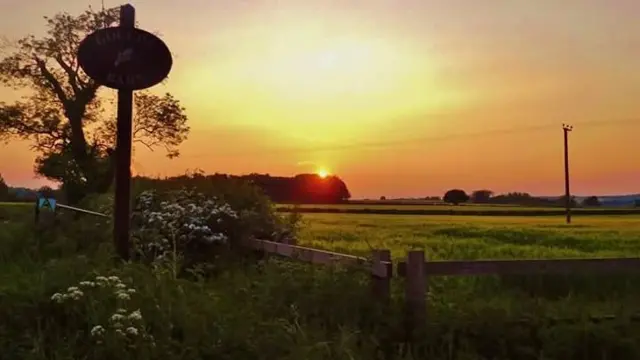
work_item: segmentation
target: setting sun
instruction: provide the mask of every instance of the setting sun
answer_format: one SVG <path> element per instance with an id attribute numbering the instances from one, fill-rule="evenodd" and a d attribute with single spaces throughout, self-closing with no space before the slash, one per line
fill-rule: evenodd
<path id="1" fill-rule="evenodd" d="M 329 172 L 325 169 L 320 169 L 317 171 L 317 175 L 322 178 L 325 178 L 329 176 Z"/>

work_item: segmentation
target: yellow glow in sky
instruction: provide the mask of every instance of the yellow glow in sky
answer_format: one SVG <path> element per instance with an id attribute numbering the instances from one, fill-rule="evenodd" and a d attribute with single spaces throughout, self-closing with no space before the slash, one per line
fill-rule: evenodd
<path id="1" fill-rule="evenodd" d="M 496 0 L 492 2 L 428 0 L 384 1 L 287 0 L 221 1 L 194 0 L 179 6 L 168 0 L 135 0 L 140 27 L 159 32 L 174 54 L 174 67 L 166 85 L 157 86 L 152 91 L 173 93 L 187 107 L 192 133 L 181 149 L 182 157 L 169 161 L 162 153 L 136 148 L 133 165 L 135 173 L 151 175 L 174 175 L 198 168 L 207 172 L 293 174 L 325 168 L 344 179 L 354 197 L 442 195 L 449 188 L 460 187 L 470 191 L 484 187 L 498 192 L 517 191 L 554 195 L 563 192 L 561 123 L 572 123 L 571 146 L 572 190 L 579 195 L 638 192 L 640 142 L 636 141 L 640 126 L 637 102 L 640 86 L 637 60 L 640 56 L 640 2 L 628 0 L 540 0 L 536 1 Z M 36 6 L 10 0 L 0 0 L 11 12 L 0 15 L 0 32 L 13 39 L 32 33 L 40 36 L 44 23 L 41 17 L 61 10 L 60 3 L 50 2 Z M 14 142 L 0 150 L 0 171 L 10 184 L 36 184 L 32 174 L 34 156 L 25 142 Z M 66 0 L 63 8 L 76 15 L 90 4 L 99 8 L 102 1 Z M 1 89 L 0 96 L 7 102 L 16 97 L 11 89 Z M 114 1 L 105 1 L 106 6 L 120 5 Z"/>

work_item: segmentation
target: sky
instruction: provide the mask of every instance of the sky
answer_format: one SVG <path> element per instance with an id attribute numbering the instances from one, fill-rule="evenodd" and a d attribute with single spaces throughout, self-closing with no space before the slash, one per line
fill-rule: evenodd
<path id="1" fill-rule="evenodd" d="M 133 173 L 154 176 L 171 176 L 197 169 L 209 172 L 291 175 L 323 169 L 344 179 L 354 198 L 401 197 L 439 195 L 452 188 L 471 190 L 488 188 L 496 192 L 521 191 L 543 195 L 561 194 L 564 190 L 562 122 L 575 125 L 569 137 L 572 193 L 580 195 L 638 193 L 640 174 L 640 116 L 637 99 L 640 94 L 640 24 L 637 20 L 640 4 L 637 0 L 496 0 L 488 1 L 466 0 L 191 0 L 180 2 L 165 0 L 133 0 L 140 28 L 159 33 L 174 54 L 174 66 L 166 84 L 153 87 L 152 92 L 171 92 L 186 106 L 191 132 L 178 159 L 166 159 L 164 152 L 135 148 Z M 90 6 L 101 7 L 100 0 L 0 0 L 3 9 L 11 9 L 0 14 L 0 33 L 13 40 L 29 34 L 44 34 L 43 17 L 63 10 L 76 15 Z M 10 185 L 35 186 L 46 182 L 33 176 L 33 154 L 27 142 L 13 142 L 0 148 L 0 172 Z M 12 101 L 18 96 L 9 89 L 0 89 L 0 101 Z M 120 3 L 104 0 L 107 8 Z"/>

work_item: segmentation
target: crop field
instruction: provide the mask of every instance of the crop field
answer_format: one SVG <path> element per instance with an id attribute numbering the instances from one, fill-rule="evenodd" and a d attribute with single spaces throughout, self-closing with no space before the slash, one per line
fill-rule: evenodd
<path id="1" fill-rule="evenodd" d="M 408 250 L 425 249 L 427 259 L 436 260 L 592 258 L 625 257 L 640 257 L 640 216 L 602 216 L 576 217 L 572 225 L 563 224 L 564 219 L 556 217 L 421 216 L 339 214 L 303 214 L 304 226 L 299 241 L 300 245 L 356 255 L 366 256 L 373 248 L 391 250 L 393 259 L 401 260 Z M 640 311 L 636 299 L 640 293 L 636 285 L 640 277 L 634 274 L 601 275 L 597 274 L 563 275 L 439 277 L 430 279 L 432 307 L 437 312 L 457 311 L 461 313 L 492 311 L 542 317 L 563 315 L 576 316 Z"/>
<path id="2" fill-rule="evenodd" d="M 572 225 L 566 225 L 562 217 L 554 217 L 450 216 L 417 216 L 361 214 L 303 214 L 304 225 L 300 239 L 302 245 L 323 248 L 344 253 L 365 254 L 370 251 L 370 247 L 391 249 L 394 257 L 403 257 L 408 249 L 426 248 L 428 258 L 442 260 L 486 259 L 495 258 L 534 258 L 640 256 L 640 216 L 574 216 Z"/>
<path id="3" fill-rule="evenodd" d="M 477 216 L 561 216 L 565 214 L 565 209 L 561 207 L 534 207 L 510 205 L 461 204 L 457 206 L 445 204 L 426 204 L 392 203 L 388 204 L 376 203 L 348 203 L 344 204 L 304 204 L 300 205 L 286 204 L 277 204 L 278 211 L 286 212 L 297 211 L 304 213 L 334 213 L 357 214 L 424 215 L 454 215 Z M 571 209 L 572 213 L 587 215 L 640 215 L 640 209 L 632 207 L 602 207 L 588 208 L 579 207 Z"/>
<path id="4" fill-rule="evenodd" d="M 303 204 L 299 205 L 289 204 L 278 204 L 279 207 L 288 208 L 299 207 L 303 209 L 315 208 L 324 209 L 397 209 L 420 210 L 427 210 L 431 209 L 442 210 L 457 210 L 461 211 L 480 210 L 513 210 L 517 211 L 530 210 L 557 210 L 563 208 L 553 207 L 529 207 L 513 205 L 492 205 L 470 204 L 462 204 L 457 206 L 443 203 L 426 204 L 422 203 L 381 203 L 377 202 L 371 203 L 359 203 L 331 204 Z"/>

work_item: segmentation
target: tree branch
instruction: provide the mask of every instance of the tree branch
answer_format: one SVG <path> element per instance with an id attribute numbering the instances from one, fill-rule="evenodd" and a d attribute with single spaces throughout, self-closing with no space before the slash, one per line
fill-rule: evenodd
<path id="1" fill-rule="evenodd" d="M 60 83 L 55 77 L 48 69 L 45 62 L 36 56 L 34 55 L 33 57 L 42 75 L 50 84 L 50 88 L 58 98 L 64 106 L 66 108 L 68 105 L 69 100 Z"/>

